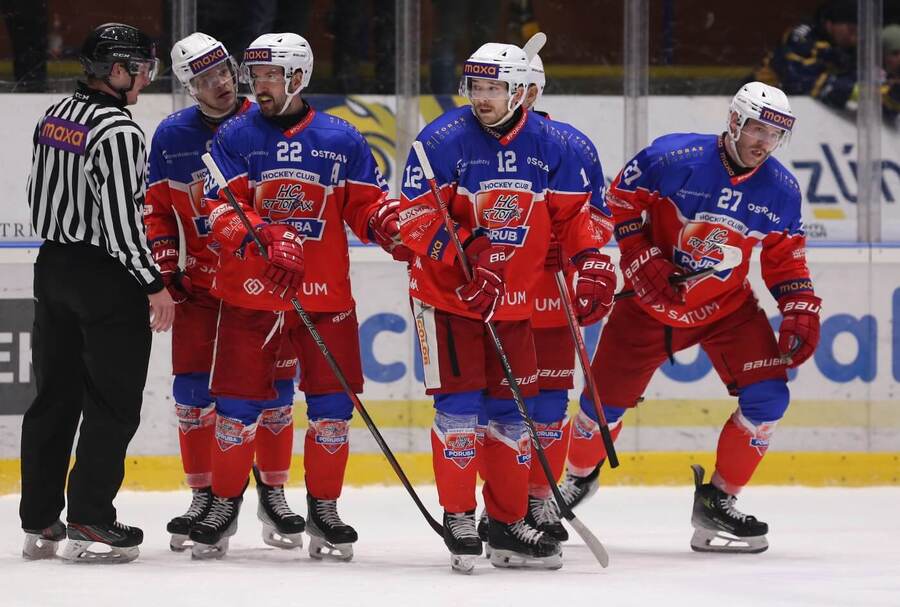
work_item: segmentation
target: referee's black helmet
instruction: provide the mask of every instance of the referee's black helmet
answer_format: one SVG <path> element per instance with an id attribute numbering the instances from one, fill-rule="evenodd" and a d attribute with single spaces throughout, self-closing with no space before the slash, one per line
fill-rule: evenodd
<path id="1" fill-rule="evenodd" d="M 159 63 L 156 54 L 156 45 L 149 36 L 137 28 L 122 23 L 107 23 L 97 27 L 86 38 L 81 48 L 80 59 L 85 73 L 90 76 L 106 80 L 114 63 L 123 63 L 131 75 L 136 75 L 142 64 L 150 64 L 149 76 L 152 81 L 158 70 Z"/>

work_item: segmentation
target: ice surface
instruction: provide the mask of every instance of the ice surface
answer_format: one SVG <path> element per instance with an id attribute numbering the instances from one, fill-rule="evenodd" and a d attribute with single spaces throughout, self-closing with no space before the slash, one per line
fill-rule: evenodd
<path id="1" fill-rule="evenodd" d="M 122 493 L 116 502 L 122 522 L 143 527 L 146 536 L 138 561 L 125 565 L 78 565 L 60 561 L 24 562 L 21 558 L 22 535 L 18 525 L 18 496 L 0 496 L 0 603 L 3 607 L 36 606 L 79 606 L 166 607 L 179 605 L 328 606 L 500 606 L 599 607 L 707 605 L 735 606 L 900 606 L 900 488 L 822 489 L 787 487 L 752 487 L 742 495 L 737 507 L 770 523 L 770 549 L 761 555 L 714 555 L 693 553 L 689 548 L 692 489 L 688 486 L 667 488 L 633 487 L 604 488 L 576 513 L 607 546 L 612 564 L 602 570 L 577 538 L 564 546 L 564 567 L 558 571 L 516 571 L 496 569 L 480 558 L 473 576 L 452 575 L 443 541 L 429 528 L 402 487 L 347 488 L 340 503 L 341 516 L 360 531 L 360 538 L 351 563 L 317 562 L 310 560 L 305 550 L 286 552 L 262 544 L 254 490 L 248 489 L 237 535 L 231 541 L 231 552 L 220 562 L 193 562 L 188 553 L 169 552 L 165 523 L 189 504 L 188 492 Z M 440 515 L 433 486 L 417 488 L 435 517 Z M 303 489 L 287 489 L 288 501 L 305 516 Z"/>

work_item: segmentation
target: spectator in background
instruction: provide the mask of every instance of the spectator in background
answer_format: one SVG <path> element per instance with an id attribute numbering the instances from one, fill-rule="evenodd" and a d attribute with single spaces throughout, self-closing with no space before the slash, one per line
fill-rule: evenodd
<path id="1" fill-rule="evenodd" d="M 755 71 L 752 78 L 781 88 L 788 95 L 809 95 L 834 108 L 843 109 L 849 100 L 855 96 L 857 79 L 856 53 L 857 41 L 857 0 L 830 0 L 820 8 L 814 23 L 803 23 L 789 30 L 778 47 L 764 59 L 762 66 Z"/>
<path id="2" fill-rule="evenodd" d="M 900 112 L 900 24 L 891 24 L 884 28 L 882 34 L 883 56 L 884 80 L 881 88 L 883 109 L 885 117 L 894 120 Z"/>
<path id="3" fill-rule="evenodd" d="M 496 37 L 496 31 L 499 20 L 500 2 L 477 0 L 432 0 L 430 76 L 431 94 L 457 94 L 459 81 L 455 71 L 456 65 L 461 63 L 456 56 L 456 50 L 461 38 L 465 43 L 465 48 L 477 48 Z"/>
<path id="4" fill-rule="evenodd" d="M 47 0 L 0 0 L 0 7 L 12 45 L 13 55 L 13 72 L 16 84 L 14 92 L 42 92 L 46 89 L 48 37 L 48 19 Z"/>

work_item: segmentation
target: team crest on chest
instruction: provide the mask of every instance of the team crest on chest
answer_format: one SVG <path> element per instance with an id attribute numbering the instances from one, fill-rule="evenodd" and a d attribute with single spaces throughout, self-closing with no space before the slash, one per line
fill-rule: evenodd
<path id="1" fill-rule="evenodd" d="M 678 242 L 673 251 L 674 263 L 688 271 L 702 270 L 714 266 L 723 259 L 723 255 L 718 245 L 723 244 L 739 245 L 741 239 L 737 234 L 733 234 L 729 229 L 703 222 L 689 222 L 684 227 L 679 236 Z M 732 268 L 712 275 L 724 281 L 731 275 Z M 699 281 L 686 283 L 688 289 Z M 734 242 L 729 243 L 731 234 L 735 235 Z"/>
<path id="2" fill-rule="evenodd" d="M 293 169 L 278 169 L 262 172 L 260 183 L 256 184 L 254 192 L 255 206 L 261 217 L 271 222 L 290 224 L 301 236 L 311 240 L 320 240 L 324 231 L 325 223 L 323 216 L 330 189 L 321 183 L 318 175 L 309 171 Z"/>
<path id="3" fill-rule="evenodd" d="M 496 244 L 510 245 L 518 247 L 523 246 L 529 229 L 528 222 L 534 199 L 530 182 L 516 179 L 501 179 L 482 182 L 475 197 L 476 219 L 478 226 L 484 230 L 491 241 Z"/>

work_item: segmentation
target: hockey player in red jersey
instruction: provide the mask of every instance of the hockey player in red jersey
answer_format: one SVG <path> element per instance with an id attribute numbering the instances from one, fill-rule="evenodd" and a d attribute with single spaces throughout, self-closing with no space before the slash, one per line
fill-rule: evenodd
<path id="1" fill-rule="evenodd" d="M 304 460 L 308 510 L 306 529 L 311 538 L 309 552 L 315 558 L 351 559 L 357 532 L 341 520 L 337 511 L 349 449 L 348 440 L 352 403 L 289 302 L 294 296 L 300 300 L 355 391 L 361 392 L 363 386 L 355 306 L 350 290 L 348 245 L 344 225 L 348 225 L 362 241 L 376 241 L 400 259 L 397 205 L 385 201 L 386 186 L 365 139 L 350 124 L 334 116 L 317 113 L 300 95 L 310 81 L 314 57 L 306 40 L 295 33 L 263 34 L 247 48 L 241 70 L 256 96 L 258 107 L 231 120 L 218 131 L 210 153 L 266 248 L 265 257 L 256 249 L 239 216 L 213 183 L 204 198 L 213 235 L 221 250 L 212 292 L 222 298 L 210 390 L 218 400 L 212 482 L 213 504 L 207 516 L 192 528 L 190 536 L 201 556 L 220 556 L 227 548 L 227 538 L 235 532 L 241 497 L 260 430 L 266 425 L 284 439 L 270 456 L 281 459 L 282 479 L 286 478 L 290 459 L 293 422 L 290 409 L 258 422 L 260 400 L 274 398 L 273 377 L 278 353 L 283 343 L 291 343 L 300 360 L 301 390 L 305 393 L 309 426 L 305 439 Z"/>
<path id="2" fill-rule="evenodd" d="M 400 218 L 403 241 L 417 255 L 410 267 L 410 295 L 424 366 L 427 393 L 434 397 L 436 413 L 432 434 L 433 462 L 440 501 L 444 509 L 444 535 L 454 571 L 470 572 L 483 547 L 475 528 L 476 455 L 481 458 L 485 478 L 484 497 L 490 521 L 488 535 L 492 563 L 498 567 L 534 566 L 556 569 L 562 565 L 559 542 L 531 526 L 526 519 L 531 442 L 483 322 L 493 319 L 529 408 L 537 394 L 537 367 L 530 321 L 534 281 L 542 270 L 551 233 L 558 237 L 565 255 L 578 267 L 576 310 L 583 323 L 594 322 L 608 313 L 616 280 L 611 262 L 598 252 L 606 238 L 594 230 L 587 208 L 588 195 L 579 172 L 581 164 L 564 138 L 546 120 L 520 107 L 530 78 L 527 54 L 516 46 L 490 43 L 483 46 L 465 62 L 461 93 L 473 103 L 442 115 L 419 134 L 471 267 L 474 279 L 466 282 L 454 247 L 414 152 L 410 154 L 404 173 Z M 483 446 L 476 443 L 476 421 L 483 405 L 489 421 Z"/>
<path id="3" fill-rule="evenodd" d="M 576 268 L 565 260 L 558 241 L 552 237 L 545 264 L 534 288 L 534 305 L 531 320 L 537 358 L 539 391 L 533 413 L 535 425 L 555 478 L 559 479 L 564 469 L 572 423 L 567 418 L 568 390 L 574 387 L 575 346 L 561 300 L 555 276 L 558 270 L 564 270 L 570 288 L 569 297 L 575 296 L 571 287 Z M 542 59 L 536 53 L 530 63 L 532 81 L 522 106 L 548 119 L 567 141 L 581 162 L 580 175 L 591 194 L 590 213 L 594 228 L 606 241 L 611 238 L 613 230 L 611 214 L 604 200 L 605 181 L 597 149 L 587 136 L 572 125 L 553 120 L 546 113 L 535 110 L 547 82 Z M 563 526 L 546 477 L 540 466 L 532 465 L 529 481 L 527 522 L 562 542 L 568 540 L 568 534 Z M 482 517 L 479 526 L 480 535 L 486 536 Z M 587 413 L 580 411 L 575 419 L 581 419 Z M 593 402 L 585 402 L 586 406 L 593 410 Z"/>
<path id="4" fill-rule="evenodd" d="M 198 31 L 175 43 L 171 53 L 174 74 L 198 104 L 168 116 L 156 129 L 150 150 L 145 222 L 155 261 L 159 264 L 165 283 L 177 303 L 172 342 L 173 388 L 182 461 L 188 486 L 193 490 L 193 500 L 186 513 L 169 521 L 172 550 L 184 550 L 191 525 L 205 516 L 211 506 L 212 456 L 214 445 L 215 400 L 208 389 L 220 300 L 209 292 L 218 260 L 218 248 L 210 236 L 207 217 L 200 207 L 206 170 L 200 158 L 208 149 L 219 124 L 253 106 L 250 101 L 237 95 L 238 67 L 220 41 Z M 289 548 L 297 546 L 294 541 L 277 539 L 300 535 L 303 519 L 284 506 L 282 482 L 269 481 L 274 484 L 257 483 L 264 540 L 269 544 Z M 264 420 L 292 405 L 297 359 L 287 347 L 277 364 L 278 398 L 261 405 Z M 262 479 L 283 474 L 282 465 L 266 456 L 268 444 L 282 440 L 264 426 L 257 435 L 261 449 L 258 464 Z M 184 268 L 178 267 L 179 247 L 185 249 Z"/>
<path id="5" fill-rule="evenodd" d="M 727 131 L 720 135 L 674 134 L 659 138 L 629 161 L 610 186 L 606 200 L 613 213 L 626 288 L 633 287 L 638 297 L 618 302 L 604 328 L 592 367 L 613 437 L 621 428 L 623 412 L 636 405 L 657 367 L 676 352 L 699 343 L 739 406 L 725 424 L 719 437 L 715 470 L 710 483 L 704 483 L 704 469 L 694 465 L 695 493 L 691 547 L 699 551 L 761 552 L 767 548 L 768 525 L 735 509 L 736 494 L 750 481 L 789 402 L 787 369 L 799 366 L 813 354 L 819 340 L 820 299 L 815 295 L 805 257 L 805 241 L 800 212 L 801 194 L 795 177 L 770 154 L 788 141 L 795 119 L 786 96 L 777 88 L 756 82 L 742 86 L 731 102 Z M 561 490 L 573 507 L 596 490 L 599 467 L 605 456 L 595 419 L 572 431 L 567 474 Z M 751 251 L 760 242 L 762 275 L 783 316 L 777 338 L 746 279 Z M 745 256 L 740 266 L 680 286 L 669 280 L 678 273 L 713 266 L 721 255 L 716 245 L 721 243 L 739 247 Z"/>

